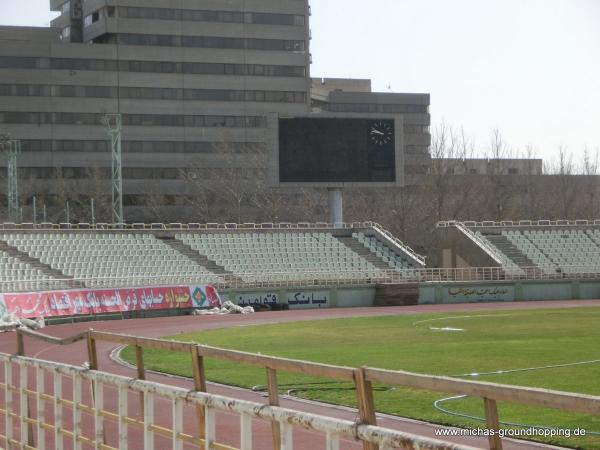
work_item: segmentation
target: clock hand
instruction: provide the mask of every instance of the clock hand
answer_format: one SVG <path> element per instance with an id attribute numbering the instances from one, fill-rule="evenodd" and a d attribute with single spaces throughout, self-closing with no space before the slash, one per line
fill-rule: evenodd
<path id="1" fill-rule="evenodd" d="M 372 131 L 371 129 L 371 134 L 376 134 L 382 135 L 386 134 L 382 132 L 374 129 Z"/>

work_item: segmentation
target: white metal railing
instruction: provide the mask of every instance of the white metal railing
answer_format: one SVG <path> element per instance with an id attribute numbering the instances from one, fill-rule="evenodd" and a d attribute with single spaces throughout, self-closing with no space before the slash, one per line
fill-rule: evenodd
<path id="1" fill-rule="evenodd" d="M 169 439 L 172 450 L 182 450 L 185 442 L 187 448 L 234 450 L 229 446 L 218 442 L 225 433 L 218 433 L 217 412 L 225 412 L 239 416 L 239 437 L 241 450 L 251 450 L 255 437 L 253 419 L 279 424 L 279 449 L 294 450 L 293 435 L 300 428 L 320 432 L 325 438 L 325 449 L 339 450 L 342 438 L 378 446 L 383 450 L 397 448 L 461 450 L 469 450 L 473 448 L 375 426 L 205 393 L 58 363 L 0 353 L 4 377 L 0 387 L 4 392 L 4 403 L 0 409 L 0 414 L 4 416 L 4 430 L 0 437 L 6 448 L 62 448 L 65 444 L 77 449 L 84 445 L 107 450 L 128 449 L 130 440 L 141 439 L 146 450 L 157 448 L 155 441 Z M 198 432 L 192 434 L 183 427 L 185 408 L 203 408 L 204 419 Z M 106 433 L 108 421 L 116 423 L 117 433 Z M 91 388 L 92 396 L 86 395 L 86 388 Z M 165 402 L 171 403 L 169 409 L 163 406 Z M 142 398 L 141 402 L 136 401 L 136 395 Z M 51 377 L 51 383 L 47 383 L 47 376 Z"/>
<path id="2" fill-rule="evenodd" d="M 436 224 L 438 228 L 456 227 L 459 223 L 468 228 L 499 228 L 522 227 L 562 227 L 585 226 L 600 226 L 600 219 L 591 220 L 583 219 L 578 220 L 531 220 L 509 221 L 441 221 Z"/>
<path id="3" fill-rule="evenodd" d="M 483 239 L 478 236 L 468 228 L 461 223 L 456 223 L 455 227 L 459 230 L 486 253 L 496 262 L 502 266 L 504 265 L 502 258 L 502 254 L 497 248 L 493 246 Z"/>
<path id="4" fill-rule="evenodd" d="M 0 281 L 0 292 L 29 292 L 53 290 L 91 288 L 118 288 L 131 287 L 212 284 L 219 289 L 239 289 L 272 288 L 365 286 L 379 284 L 396 284 L 442 282 L 515 281 L 523 280 L 600 279 L 600 265 L 563 266 L 559 270 L 555 266 L 547 267 L 529 267 L 513 270 L 501 267 L 431 268 L 365 272 L 361 271 L 313 271 L 242 273 L 235 273 L 231 275 L 219 275 L 219 280 L 215 283 L 213 275 L 206 277 L 199 275 L 175 275 L 151 276 L 135 274 L 110 277 L 98 277 L 67 279 L 37 279 L 6 281 Z"/>
<path id="5" fill-rule="evenodd" d="M 72 224 L 70 223 L 62 223 L 58 224 L 50 223 L 23 223 L 19 224 L 8 222 L 0 224 L 0 230 L 14 231 L 43 230 L 52 230 L 56 231 L 65 230 L 70 230 L 95 231 L 99 230 L 132 231 L 150 231 L 173 230 L 181 231 L 222 230 L 304 230 L 331 229 L 338 229 L 371 228 L 375 223 L 368 221 L 366 222 L 340 223 L 333 224 L 325 222 L 307 223 L 309 222 L 291 223 L 246 223 L 242 224 L 230 223 L 221 224 L 217 223 L 189 223 L 185 224 L 181 223 L 138 223 L 120 224 L 98 223 L 93 224 L 85 223 Z"/>
<path id="6" fill-rule="evenodd" d="M 403 242 L 398 239 L 390 232 L 385 229 L 379 224 L 373 223 L 371 227 L 379 234 L 390 242 L 399 250 L 407 255 L 412 259 L 418 264 L 424 268 L 426 264 L 426 257 L 421 255 L 416 252 L 410 247 Z"/>

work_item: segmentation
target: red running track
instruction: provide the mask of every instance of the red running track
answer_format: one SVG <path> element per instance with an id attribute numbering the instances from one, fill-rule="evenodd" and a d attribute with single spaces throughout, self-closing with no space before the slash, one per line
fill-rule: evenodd
<path id="1" fill-rule="evenodd" d="M 278 323 L 350 317 L 445 312 L 449 313 L 500 310 L 519 310 L 549 308 L 572 308 L 600 306 L 600 300 L 573 300 L 568 301 L 426 305 L 404 307 L 301 310 L 261 313 L 252 315 L 202 316 L 189 316 L 97 322 L 58 325 L 46 328 L 43 332 L 58 337 L 66 337 L 90 328 L 103 331 L 131 334 L 146 337 L 159 337 L 202 330 L 260 324 Z M 56 346 L 25 338 L 25 347 L 27 356 L 79 366 L 87 360 L 87 351 L 83 342 L 64 347 Z M 355 410 L 281 396 L 281 406 L 297 410 L 355 421 L 358 417 Z M 424 436 L 435 437 L 434 430 L 441 427 L 429 423 L 385 415 L 378 415 L 378 425 Z M 239 416 L 229 413 L 217 413 L 217 441 L 234 447 L 239 446 Z M 135 371 L 112 360 L 110 354 L 117 347 L 113 344 L 98 342 L 99 370 L 135 378 Z M 265 404 L 265 398 L 261 393 L 209 383 L 208 392 Z M 294 433 L 294 447 L 298 450 L 324 448 L 324 436 L 320 433 L 295 428 Z M 254 448 L 261 450 L 272 448 L 270 424 L 256 420 L 253 424 Z M 157 398 L 155 407 L 157 424 L 169 427 L 171 423 L 171 405 L 169 401 Z M 149 373 L 148 380 L 193 389 L 192 381 Z M 507 439 L 504 443 L 504 449 L 529 450 L 549 447 L 541 444 Z M 14 353 L 16 348 L 15 333 L 5 333 L 0 336 L 0 352 Z M 184 413 L 184 431 L 193 435 L 197 429 L 193 408 L 187 408 Z M 457 437 L 448 440 L 481 448 L 487 448 L 487 438 Z M 129 427 L 130 449 L 143 449 L 142 434 L 136 429 Z M 116 391 L 105 387 L 105 409 L 117 411 Z M 117 446 L 117 426 L 107 420 L 106 427 L 107 444 Z M 129 398 L 130 415 L 142 418 L 137 397 L 133 395 Z M 157 436 L 155 441 L 157 449 L 168 449 L 172 446 L 168 440 Z M 342 449 L 358 449 L 362 448 L 356 441 L 344 440 L 341 444 Z M 63 380 L 64 398 L 72 399 L 70 380 Z M 83 426 L 88 437 L 93 426 L 92 418 L 84 416 Z M 70 409 L 65 409 L 65 429 L 71 429 Z M 47 448 L 56 448 L 53 437 L 46 434 Z M 53 392 L 51 380 L 46 379 L 47 392 Z M 84 389 L 84 402 L 89 401 L 89 387 Z M 72 448 L 67 441 L 65 449 Z"/>

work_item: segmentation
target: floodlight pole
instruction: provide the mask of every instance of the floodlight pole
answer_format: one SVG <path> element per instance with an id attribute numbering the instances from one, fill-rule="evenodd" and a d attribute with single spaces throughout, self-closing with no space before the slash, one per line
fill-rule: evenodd
<path id="1" fill-rule="evenodd" d="M 113 223 L 124 223 L 123 208 L 122 170 L 122 153 L 121 146 L 122 124 L 122 118 L 121 114 L 105 114 L 102 120 L 107 132 L 111 139 L 112 167 L 111 171 L 112 177 L 112 215 Z"/>
<path id="2" fill-rule="evenodd" d="M 18 183 L 18 171 L 17 160 L 18 156 L 21 152 L 21 141 L 17 140 L 11 140 L 6 136 L 0 136 L 0 148 L 7 157 L 8 162 L 7 167 L 8 175 L 7 173 L 8 185 L 7 189 L 8 211 L 8 216 L 12 222 L 19 222 L 19 216 Z"/>
<path id="3" fill-rule="evenodd" d="M 342 188 L 328 188 L 328 202 L 330 222 L 336 228 L 341 228 L 343 223 L 343 192 Z"/>

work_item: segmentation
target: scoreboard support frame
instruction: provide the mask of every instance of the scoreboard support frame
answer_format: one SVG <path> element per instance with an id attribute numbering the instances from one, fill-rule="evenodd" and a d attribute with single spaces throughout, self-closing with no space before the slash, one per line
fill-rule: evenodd
<path id="1" fill-rule="evenodd" d="M 344 222 L 343 217 L 343 188 L 328 188 L 328 196 L 329 218 L 329 222 L 334 225 L 334 228 L 341 228 Z"/>

